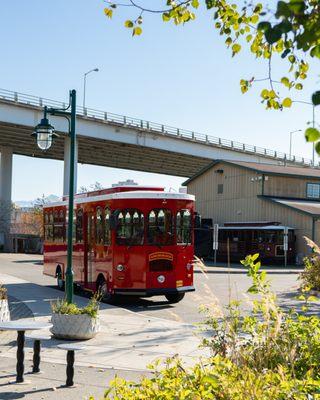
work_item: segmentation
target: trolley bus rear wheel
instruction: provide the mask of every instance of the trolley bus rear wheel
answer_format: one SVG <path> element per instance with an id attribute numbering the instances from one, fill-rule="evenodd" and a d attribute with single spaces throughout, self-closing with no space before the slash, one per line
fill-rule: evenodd
<path id="1" fill-rule="evenodd" d="M 65 284 L 65 283 L 62 277 L 62 271 L 60 267 L 58 267 L 56 271 L 57 285 L 58 289 L 62 291 L 64 290 Z"/>
<path id="2" fill-rule="evenodd" d="M 115 300 L 115 296 L 109 292 L 107 282 L 104 277 L 99 277 L 97 283 L 97 289 L 99 293 L 100 293 L 102 297 L 102 301 L 106 303 L 112 304 Z"/>
<path id="3" fill-rule="evenodd" d="M 178 303 L 179 302 L 184 298 L 185 294 L 186 293 L 176 293 L 172 294 L 169 294 L 165 295 L 166 298 L 170 304 Z"/>

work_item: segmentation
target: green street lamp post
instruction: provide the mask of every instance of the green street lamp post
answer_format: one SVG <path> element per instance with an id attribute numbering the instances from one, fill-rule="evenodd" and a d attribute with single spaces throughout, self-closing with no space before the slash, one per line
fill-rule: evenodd
<path id="1" fill-rule="evenodd" d="M 69 123 L 70 151 L 70 163 L 69 186 L 69 205 L 68 209 L 69 211 L 67 237 L 67 267 L 65 277 L 65 287 L 66 299 L 68 303 L 73 303 L 73 272 L 72 263 L 73 241 L 73 221 L 74 199 L 74 177 L 75 173 L 74 169 L 76 140 L 76 132 L 75 128 L 76 124 L 76 90 L 70 90 L 70 100 L 68 108 L 60 109 L 44 107 L 44 117 L 41 121 L 35 128 L 34 132 L 32 135 L 36 137 L 38 147 L 44 151 L 49 150 L 52 144 L 54 138 L 58 136 L 58 135 L 54 133 L 54 128 L 50 123 L 47 117 L 48 114 L 51 115 L 66 117 Z"/>

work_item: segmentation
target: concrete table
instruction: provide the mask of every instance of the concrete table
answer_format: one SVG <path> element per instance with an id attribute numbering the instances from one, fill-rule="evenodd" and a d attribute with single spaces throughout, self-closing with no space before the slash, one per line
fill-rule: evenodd
<path id="1" fill-rule="evenodd" d="M 0 322 L 0 330 L 5 331 L 17 331 L 17 363 L 16 368 L 17 374 L 16 379 L 16 383 L 24 383 L 24 355 L 25 333 L 26 331 L 30 331 L 46 329 L 52 327 L 52 324 L 41 322 L 34 321 L 30 321 L 16 320 L 17 321 Z"/>

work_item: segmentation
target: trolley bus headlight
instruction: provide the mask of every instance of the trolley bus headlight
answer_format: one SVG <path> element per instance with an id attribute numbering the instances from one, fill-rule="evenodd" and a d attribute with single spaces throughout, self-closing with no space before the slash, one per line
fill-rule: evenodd
<path id="1" fill-rule="evenodd" d="M 165 279 L 166 278 L 162 275 L 160 275 L 157 277 L 157 281 L 160 283 L 164 283 Z"/>
<path id="2" fill-rule="evenodd" d="M 186 266 L 186 267 L 189 272 L 192 268 L 192 264 L 190 263 L 189 262 Z"/>
<path id="3" fill-rule="evenodd" d="M 123 265 L 119 264 L 120 265 L 117 265 L 116 269 L 118 270 L 116 271 L 123 272 L 125 268 Z"/>

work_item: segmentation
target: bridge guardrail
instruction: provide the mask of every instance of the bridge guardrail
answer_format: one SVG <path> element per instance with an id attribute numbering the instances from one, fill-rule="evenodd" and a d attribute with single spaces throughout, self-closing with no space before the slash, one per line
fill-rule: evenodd
<path id="1" fill-rule="evenodd" d="M 285 153 L 239 142 L 178 128 L 149 121 L 108 112 L 77 106 L 77 114 L 82 117 L 98 119 L 109 123 L 124 126 L 134 127 L 141 130 L 174 136 L 185 140 L 189 140 L 214 146 L 236 151 L 260 155 L 265 157 L 277 159 L 283 161 L 288 161 L 305 165 L 312 165 L 312 160 L 302 157 L 290 156 Z M 62 102 L 49 99 L 2 89 L 0 87 L 0 99 L 32 106 L 42 107 L 46 106 L 56 108 L 65 108 L 67 104 Z"/>

